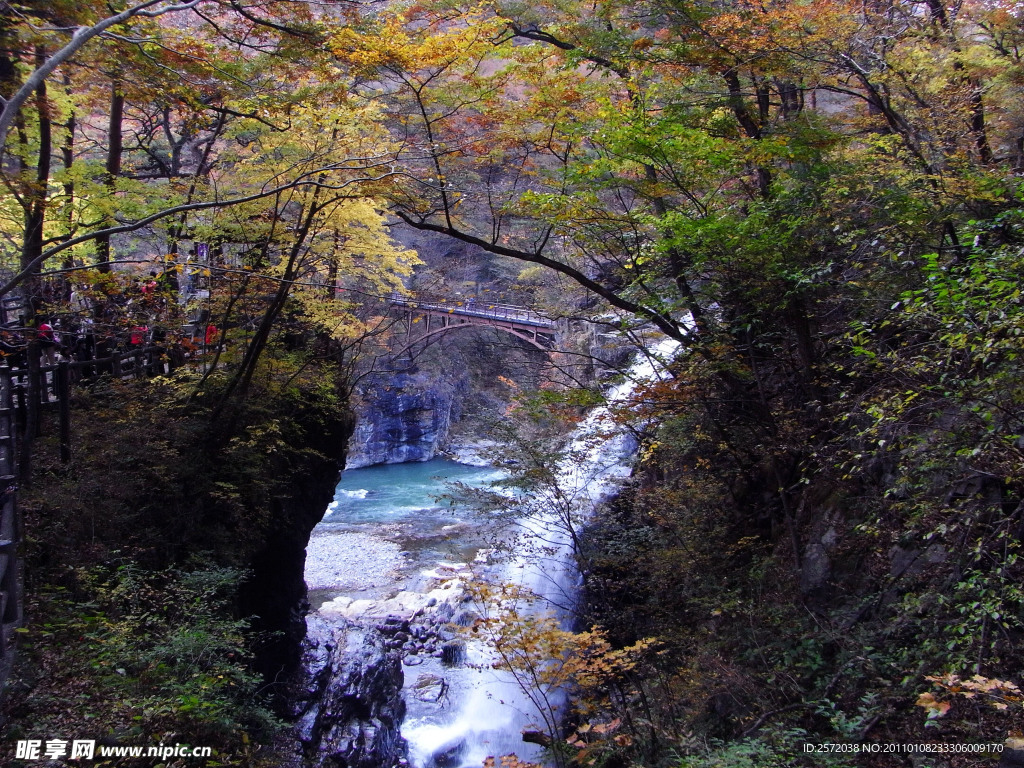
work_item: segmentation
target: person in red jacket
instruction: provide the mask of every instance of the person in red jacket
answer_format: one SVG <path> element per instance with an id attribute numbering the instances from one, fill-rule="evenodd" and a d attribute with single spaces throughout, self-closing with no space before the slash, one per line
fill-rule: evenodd
<path id="1" fill-rule="evenodd" d="M 46 322 L 42 322 L 37 329 L 37 338 L 40 346 L 44 364 L 50 366 L 56 365 L 57 359 L 57 351 L 59 344 L 59 338 L 50 324 Z"/>

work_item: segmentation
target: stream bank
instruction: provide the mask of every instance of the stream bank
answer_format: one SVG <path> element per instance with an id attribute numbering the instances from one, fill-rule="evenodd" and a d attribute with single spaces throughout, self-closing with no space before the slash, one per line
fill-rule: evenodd
<path id="1" fill-rule="evenodd" d="M 489 668 L 491 659 L 467 640 L 463 630 L 480 618 L 466 586 L 473 580 L 493 578 L 499 565 L 491 562 L 492 546 L 500 528 L 470 509 L 437 505 L 429 496 L 446 490 L 440 477 L 479 486 L 499 476 L 492 468 L 436 459 L 430 462 L 367 468 L 345 472 L 328 512 L 309 540 L 306 574 L 311 604 L 305 648 L 305 674 L 294 686 L 292 720 L 300 747 L 289 764 L 319 768 L 326 765 L 448 767 L 479 766 L 488 754 L 516 752 L 525 757 L 539 757 L 540 748 L 521 741 L 520 728 L 532 722 L 522 711 L 530 704 L 515 684 L 505 679 L 502 696 L 495 696 L 495 680 L 502 676 Z M 467 708 L 477 715 L 473 723 L 466 719 Z"/>

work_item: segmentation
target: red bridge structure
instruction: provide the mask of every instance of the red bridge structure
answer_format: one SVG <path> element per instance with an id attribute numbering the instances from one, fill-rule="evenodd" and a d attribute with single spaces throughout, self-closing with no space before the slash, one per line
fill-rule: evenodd
<path id="1" fill-rule="evenodd" d="M 542 351 L 549 352 L 553 350 L 557 331 L 557 322 L 525 307 L 481 301 L 474 298 L 462 299 L 428 298 L 420 296 L 404 296 L 396 294 L 390 298 L 391 311 L 404 316 L 407 321 L 408 333 L 405 346 L 393 353 L 398 357 L 426 339 L 455 330 L 478 327 L 494 328 L 512 334 Z M 422 332 L 416 333 L 418 324 Z"/>

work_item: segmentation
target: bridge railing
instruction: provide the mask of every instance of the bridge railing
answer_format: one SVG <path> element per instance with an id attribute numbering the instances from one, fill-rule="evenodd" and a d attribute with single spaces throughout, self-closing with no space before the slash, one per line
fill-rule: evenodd
<path id="1" fill-rule="evenodd" d="M 500 320 L 552 329 L 556 328 L 556 322 L 526 307 L 479 300 L 473 297 L 466 299 L 442 299 L 404 296 L 396 295 L 391 298 L 391 304 L 415 310 L 430 311 Z"/>

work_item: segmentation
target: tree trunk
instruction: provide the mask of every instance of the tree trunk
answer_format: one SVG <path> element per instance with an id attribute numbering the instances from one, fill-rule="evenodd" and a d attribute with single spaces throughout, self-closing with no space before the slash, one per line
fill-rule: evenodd
<path id="1" fill-rule="evenodd" d="M 123 119 L 125 99 L 123 95 L 119 90 L 119 84 L 115 81 L 112 85 L 111 103 L 108 127 L 108 150 L 105 169 L 105 179 L 110 195 L 114 194 L 117 179 L 120 175 L 123 145 Z M 96 265 L 100 272 L 110 272 L 110 235 L 102 235 L 96 238 Z M 113 225 L 114 221 L 107 221 L 107 226 Z"/>
<path id="2" fill-rule="evenodd" d="M 39 143 L 36 170 L 34 182 L 26 185 L 26 193 L 23 200 L 24 220 L 24 235 L 20 266 L 24 270 L 30 268 L 42 253 L 48 186 L 51 170 L 52 130 L 45 81 L 36 90 L 36 104 L 39 126 Z M 39 358 L 40 352 L 39 341 L 35 333 L 37 297 L 40 293 L 38 275 L 41 265 L 36 265 L 31 276 L 25 281 L 23 289 L 27 298 L 24 305 L 26 331 L 29 335 L 27 348 L 28 376 L 26 396 L 27 412 L 27 422 L 22 441 L 20 460 L 23 478 L 30 474 L 32 444 L 39 427 L 38 420 L 40 392 Z M 45 59 L 45 52 L 41 47 L 36 50 L 37 63 Z"/>
<path id="3" fill-rule="evenodd" d="M 76 114 L 72 110 L 65 124 L 66 135 L 61 148 L 62 161 L 65 171 L 70 172 L 74 162 L 74 138 L 77 127 Z M 63 206 L 63 215 L 67 238 L 72 237 L 75 187 L 69 172 L 63 184 L 65 198 Z M 70 248 L 65 254 L 62 260 L 62 268 L 69 269 L 74 266 L 74 254 Z M 64 82 L 65 88 L 70 89 L 70 79 L 65 75 Z"/>

